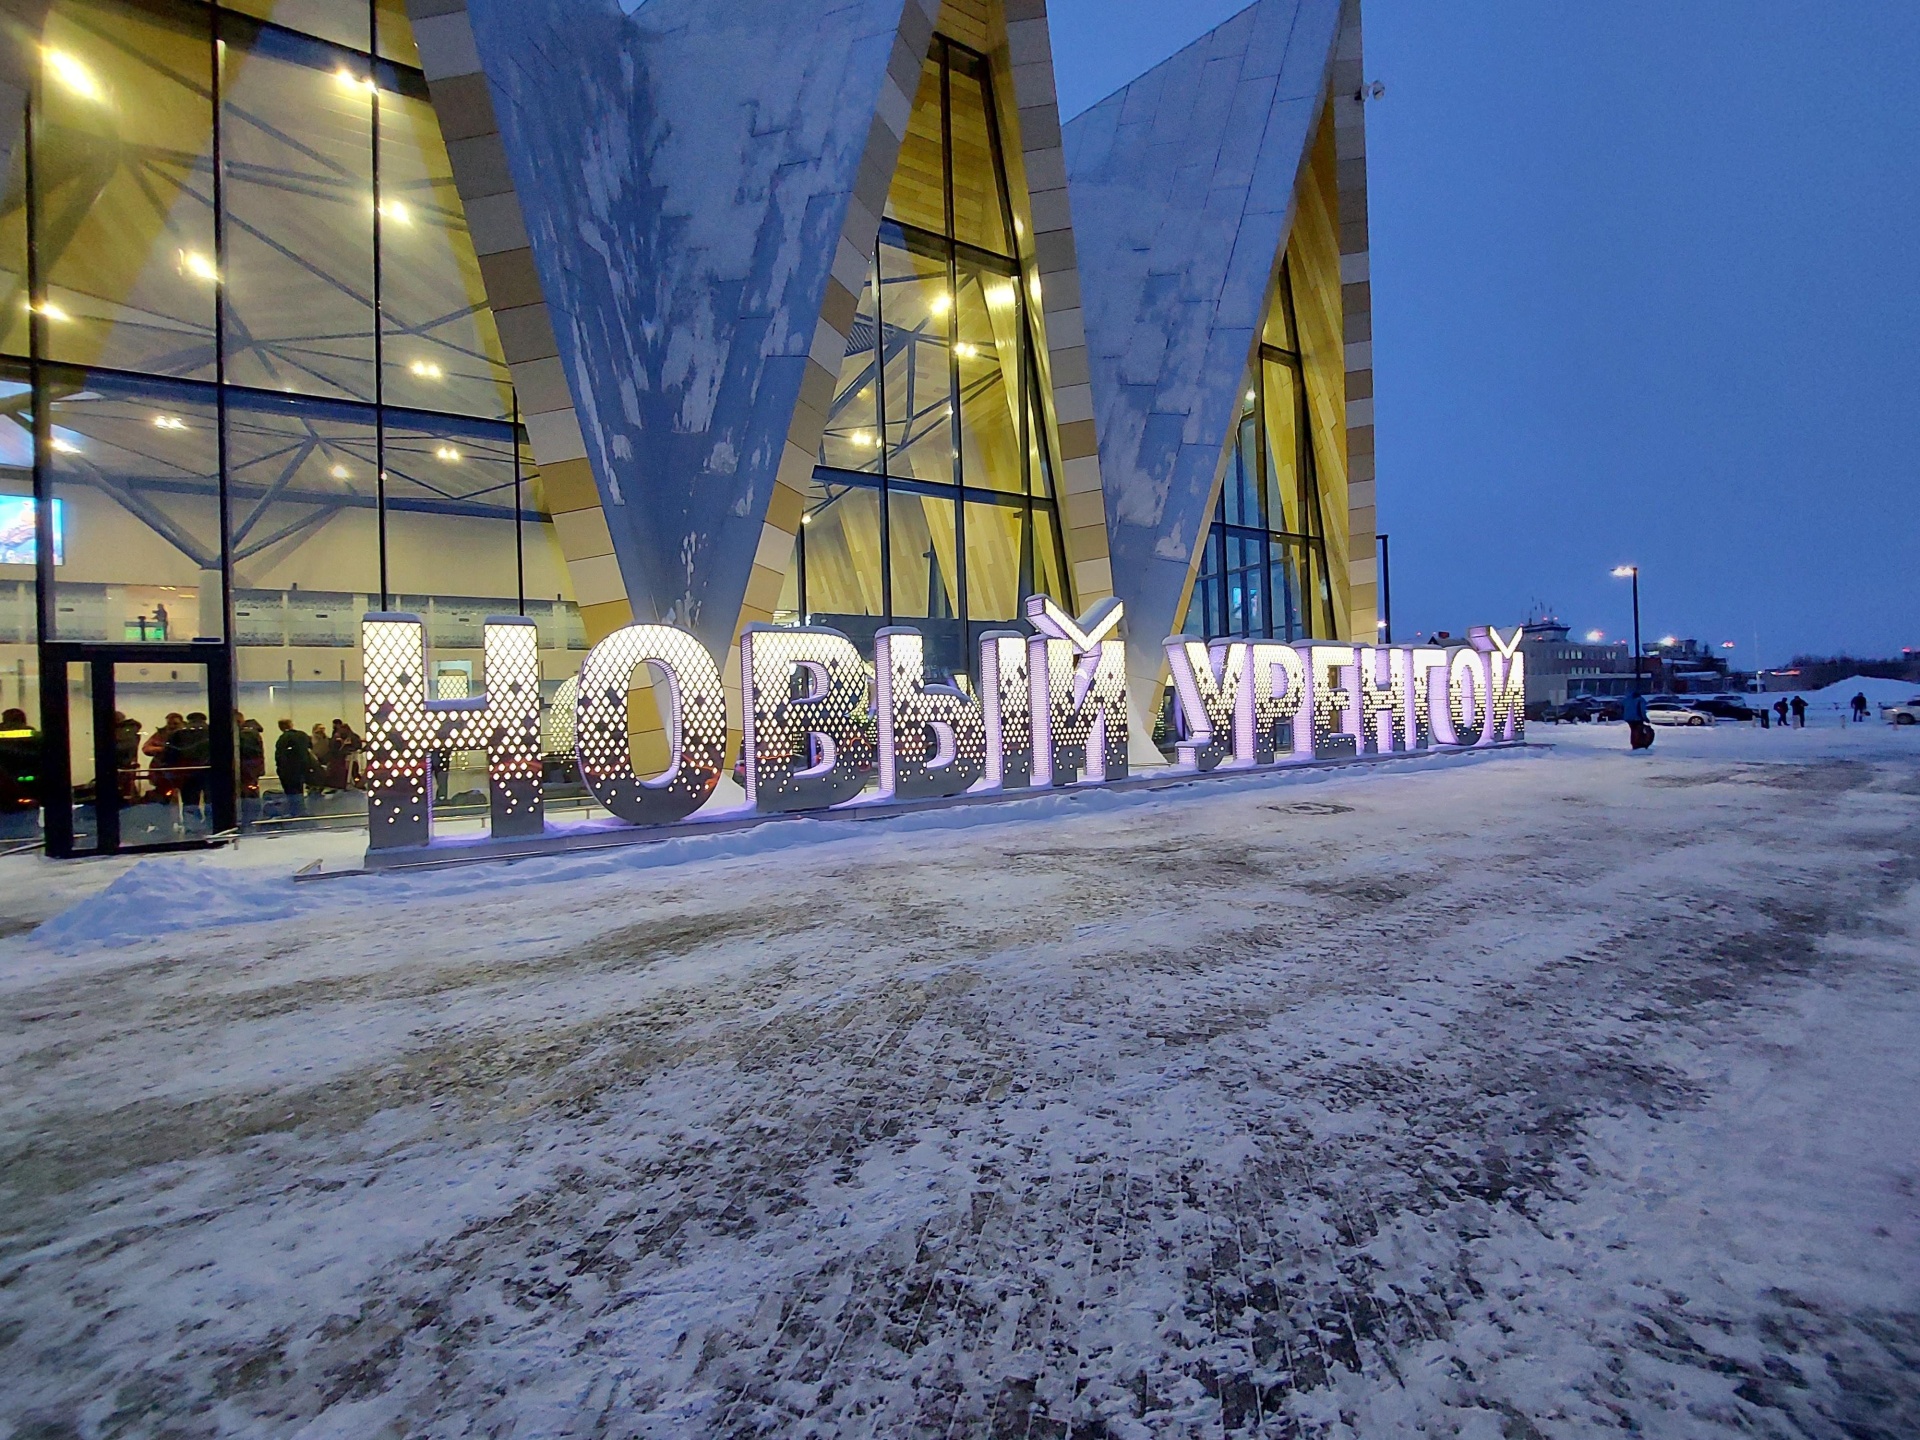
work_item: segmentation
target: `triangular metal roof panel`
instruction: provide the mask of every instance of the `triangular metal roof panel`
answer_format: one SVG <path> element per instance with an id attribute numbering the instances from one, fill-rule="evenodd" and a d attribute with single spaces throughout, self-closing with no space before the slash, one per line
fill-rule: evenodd
<path id="1" fill-rule="evenodd" d="M 1131 688 L 1150 701 L 1162 664 L 1159 642 L 1174 625 L 1196 546 L 1210 521 L 1219 467 L 1277 260 L 1286 241 L 1295 183 L 1316 125 L 1340 21 L 1340 0 L 1260 0 L 1065 126 L 1069 190 L 1079 251 L 1087 337 L 1116 590 L 1127 606 Z"/>
<path id="2" fill-rule="evenodd" d="M 906 0 L 646 0 L 468 0 L 473 40 L 490 89 L 535 265 L 635 618 L 683 624 L 724 655 L 744 598 L 807 370 L 809 350 L 820 343 L 822 308 L 880 106 Z"/>

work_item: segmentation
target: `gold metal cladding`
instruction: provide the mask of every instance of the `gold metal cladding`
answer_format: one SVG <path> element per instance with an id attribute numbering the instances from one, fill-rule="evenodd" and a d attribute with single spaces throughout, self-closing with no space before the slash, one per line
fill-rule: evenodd
<path id="1" fill-rule="evenodd" d="M 979 661 L 980 691 L 983 703 L 986 755 L 984 788 L 995 790 L 1025 788 L 1031 783 L 1033 750 L 1032 708 L 1033 704 L 1028 665 L 1027 636 L 1015 631 L 988 631 L 980 637 Z"/>
<path id="2" fill-rule="evenodd" d="M 1490 671 L 1486 656 L 1477 650 L 1468 648 L 1453 651 L 1449 663 L 1449 712 L 1453 733 L 1451 744 L 1462 747 L 1470 747 L 1486 743 L 1492 732 L 1486 720 L 1490 709 Z"/>
<path id="3" fill-rule="evenodd" d="M 752 623 L 741 633 L 741 686 L 744 704 L 743 753 L 749 804 L 765 814 L 826 808 L 857 796 L 874 768 L 874 742 L 868 710 L 869 668 L 845 634 L 825 627 L 778 627 Z"/>
<path id="4" fill-rule="evenodd" d="M 1313 701 L 1314 754 L 1321 759 L 1353 757 L 1358 753 L 1359 726 L 1356 684 L 1348 681 L 1358 662 L 1352 646 L 1312 644 L 1305 646 Z"/>
<path id="5" fill-rule="evenodd" d="M 1200 772 L 1210 772 L 1229 759 L 1247 764 L 1236 729 L 1236 719 L 1247 684 L 1248 642 L 1205 642 L 1183 636 L 1168 637 L 1163 644 L 1179 703 L 1191 735 L 1178 744 L 1180 766 Z"/>
<path id="6" fill-rule="evenodd" d="M 878 739 L 879 796 L 883 799 L 939 798 L 961 794 L 982 778 L 986 767 L 986 737 L 983 707 L 955 686 L 925 683 L 924 640 L 915 629 L 890 626 L 876 631 L 874 661 Z"/>
<path id="7" fill-rule="evenodd" d="M 482 630 L 486 690 L 479 696 L 448 700 L 428 700 L 426 628 L 418 616 L 372 612 L 363 618 L 362 643 L 367 720 L 366 761 L 370 848 L 424 845 L 432 840 L 432 757 L 483 750 L 488 764 L 491 834 L 498 838 L 539 834 L 543 829 L 538 633 L 533 621 L 522 617 L 487 617 Z"/>
<path id="8" fill-rule="evenodd" d="M 1400 648 L 1364 646 L 1358 649 L 1357 671 L 1362 753 L 1382 754 L 1412 748 L 1412 725 L 1410 665 L 1406 651 Z"/>
<path id="9" fill-rule="evenodd" d="M 1269 765 L 1282 753 L 1297 761 L 1309 758 L 1314 754 L 1313 718 L 1307 663 L 1295 646 L 1274 642 L 1251 642 L 1246 673 L 1250 682 L 1242 692 L 1236 725 L 1238 754 L 1250 764 Z M 1288 729 L 1289 744 L 1282 752 L 1277 739 L 1282 726 Z"/>
<path id="10" fill-rule="evenodd" d="M 1124 778 L 1129 771 L 1124 642 L 1115 637 L 1125 612 L 1118 598 L 1102 600 L 1077 621 L 1046 596 L 1032 596 L 1026 602 L 1027 616 L 1037 633 L 1028 640 L 1028 671 L 1033 721 L 1033 782 L 1036 787 L 1070 784 L 1080 772 L 1091 781 Z"/>
<path id="11" fill-rule="evenodd" d="M 1524 657 L 1519 648 L 1524 631 L 1517 626 L 1509 641 L 1496 629 L 1488 627 L 1486 634 L 1492 646 L 1488 656 L 1490 668 L 1489 741 L 1523 739 L 1525 726 Z"/>
<path id="12" fill-rule="evenodd" d="M 639 624 L 619 628 L 594 647 L 581 668 L 576 699 L 577 757 L 582 780 L 597 800 L 618 818 L 634 825 L 670 824 L 696 812 L 713 792 L 725 763 L 726 699 L 719 670 L 709 652 L 691 634 L 671 626 Z M 629 729 L 629 698 L 634 671 L 645 664 L 664 682 L 665 696 L 655 687 L 668 734 L 670 765 L 660 776 L 644 780 L 633 769 Z"/>

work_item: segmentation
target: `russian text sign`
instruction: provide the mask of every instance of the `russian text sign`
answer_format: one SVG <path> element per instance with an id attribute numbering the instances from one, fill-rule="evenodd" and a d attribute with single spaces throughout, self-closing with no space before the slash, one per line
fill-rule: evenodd
<path id="1" fill-rule="evenodd" d="M 905 626 L 879 630 L 871 663 L 844 634 L 822 627 L 746 626 L 740 644 L 742 766 L 748 808 L 769 815 L 856 804 L 900 801 L 1011 793 L 1124 779 L 1129 767 L 1122 604 L 1110 599 L 1076 620 L 1043 596 L 1026 605 L 1031 632 L 993 631 L 980 636 L 975 683 L 927 674 L 921 635 Z M 1253 770 L 1309 762 L 1475 747 L 1523 738 L 1524 678 L 1519 636 L 1483 628 L 1457 649 L 1170 637 L 1164 643 L 1180 729 L 1174 773 Z M 486 754 L 494 836 L 541 834 L 541 721 L 536 637 L 530 621 L 504 616 L 485 621 L 483 693 L 453 700 L 428 697 L 425 626 L 415 615 L 369 614 L 363 623 L 371 849 L 430 844 L 434 766 L 456 751 Z M 724 763 L 727 703 L 719 669 L 694 636 L 668 625 L 628 625 L 601 642 L 563 689 L 575 707 L 573 757 L 587 790 L 620 821 L 646 827 L 686 820 L 712 796 Z M 651 778 L 635 773 L 628 734 L 634 674 L 646 666 L 662 703 L 667 767 Z"/>

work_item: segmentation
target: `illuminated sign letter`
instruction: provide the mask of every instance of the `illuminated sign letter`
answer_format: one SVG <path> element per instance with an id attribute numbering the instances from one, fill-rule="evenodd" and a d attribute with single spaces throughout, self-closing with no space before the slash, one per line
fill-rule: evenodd
<path id="1" fill-rule="evenodd" d="M 1027 617 L 1038 633 L 1029 640 L 1029 681 L 1032 698 L 1033 778 L 1037 786 L 1069 784 L 1080 770 L 1093 782 L 1123 778 L 1129 773 L 1124 643 L 1112 637 L 1123 616 L 1122 602 L 1111 598 L 1099 603 L 1078 623 L 1044 595 L 1027 599 Z"/>
<path id="2" fill-rule="evenodd" d="M 362 643 L 367 725 L 365 760 L 371 849 L 430 844 L 433 757 L 476 751 L 486 752 L 489 782 L 491 834 L 497 838 L 538 834 L 543 830 L 538 633 L 532 620 L 522 617 L 487 617 L 482 628 L 486 693 L 461 699 L 437 700 L 427 698 L 426 628 L 416 615 L 371 612 L 363 618 Z"/>
<path id="3" fill-rule="evenodd" d="M 890 627 L 876 631 L 874 656 L 878 737 L 879 795 L 885 799 L 917 799 L 959 795 L 980 779 L 985 768 L 986 744 L 983 708 L 955 686 L 925 683 L 923 637 L 912 628 Z"/>
<path id="4" fill-rule="evenodd" d="M 1022 788 L 1031 782 L 1033 747 L 1032 713 L 1033 703 L 1028 671 L 1027 636 L 1015 631 L 991 631 L 981 635 L 979 660 L 980 692 L 984 709 L 986 749 L 985 788 L 996 790 Z"/>
<path id="5" fill-rule="evenodd" d="M 1306 665 L 1296 647 L 1273 642 L 1254 642 L 1248 647 L 1251 684 L 1242 688 L 1240 709 L 1236 724 L 1236 754 L 1243 762 L 1262 765 L 1273 763 L 1280 752 L 1297 762 L 1313 755 L 1313 716 Z M 1277 742 L 1280 727 L 1288 727 L 1290 741 L 1283 752 Z"/>
<path id="6" fill-rule="evenodd" d="M 1235 723 L 1247 685 L 1248 644 L 1244 642 L 1218 642 L 1210 647 L 1201 641 L 1177 635 L 1163 641 L 1170 671 L 1190 735 L 1179 743 L 1180 766 L 1204 773 L 1214 769 L 1229 758 L 1240 760 Z"/>
<path id="7" fill-rule="evenodd" d="M 873 765 L 873 747 L 867 711 L 868 668 L 844 633 L 821 627 L 778 627 L 754 623 L 742 630 L 740 663 L 744 704 L 743 749 L 749 803 L 765 814 L 825 808 L 858 795 Z"/>
<path id="8" fill-rule="evenodd" d="M 1449 664 L 1449 709 L 1453 736 L 1450 743 L 1464 747 L 1476 746 L 1485 742 L 1492 732 L 1486 722 L 1490 707 L 1490 678 L 1486 656 L 1477 650 L 1466 648 L 1453 651 Z"/>
<path id="9" fill-rule="evenodd" d="M 1430 647 L 1414 647 L 1409 651 L 1411 674 L 1411 702 L 1413 722 L 1413 748 L 1425 749 L 1437 744 L 1452 744 L 1452 731 L 1447 712 L 1448 655 L 1444 649 Z"/>
<path id="10" fill-rule="evenodd" d="M 1362 753 L 1388 753 L 1412 748 L 1412 718 L 1407 656 L 1403 650 L 1383 647 L 1359 647 L 1357 664 L 1358 700 L 1361 717 L 1360 749 Z M 1383 685 L 1379 672 L 1383 661 L 1388 675 Z"/>
<path id="11" fill-rule="evenodd" d="M 615 631 L 592 649 L 581 669 L 575 700 L 575 730 L 580 777 L 596 799 L 617 817 L 634 825 L 670 824 L 695 812 L 712 793 L 724 765 L 726 737 L 726 702 L 720 673 L 710 654 L 690 633 L 665 625 L 630 625 Z M 668 738 L 669 766 L 660 776 L 642 780 L 633 768 L 629 734 L 629 700 L 633 671 L 647 664 L 665 681 L 661 708 Z"/>
<path id="12" fill-rule="evenodd" d="M 1488 724 L 1490 741 L 1524 739 L 1525 711 L 1525 688 L 1524 659 L 1519 648 L 1524 631 L 1517 626 L 1510 640 L 1504 639 L 1496 628 L 1488 627 L 1485 633 L 1491 647 L 1489 657 L 1491 699 L 1489 703 Z"/>
<path id="13" fill-rule="evenodd" d="M 1357 754 L 1360 726 L 1357 684 L 1343 684 L 1342 673 L 1354 671 L 1357 663 L 1355 649 L 1349 646 L 1308 644 L 1301 647 L 1305 655 L 1313 700 L 1314 753 L 1321 759 L 1351 757 Z"/>

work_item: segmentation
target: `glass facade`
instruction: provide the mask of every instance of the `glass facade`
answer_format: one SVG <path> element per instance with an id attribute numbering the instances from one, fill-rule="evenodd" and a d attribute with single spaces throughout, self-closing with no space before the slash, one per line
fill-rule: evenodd
<path id="1" fill-rule="evenodd" d="M 26 132 L 0 205 L 0 709 L 40 718 L 39 643 L 110 645 L 215 641 L 227 648 L 239 711 L 263 731 L 238 735 L 244 821 L 360 810 L 351 737 L 363 732 L 357 624 L 367 609 L 408 609 L 428 620 L 440 694 L 457 695 L 480 673 L 481 618 L 520 611 L 537 619 L 550 690 L 575 668 L 586 641 L 541 494 L 448 161 L 400 0 L 238 0 L 224 7 L 175 0 L 53 0 L 43 26 Z M 174 665 L 126 663 L 112 671 L 114 704 L 147 744 L 190 702 Z M 311 797 L 286 793 L 272 755 L 281 720 L 312 740 Z M 139 764 L 119 777 L 124 805 L 147 804 L 167 787 Z M 484 768 L 450 756 L 443 791 L 485 790 Z"/>
<path id="2" fill-rule="evenodd" d="M 881 625 L 909 622 L 924 633 L 930 671 L 967 674 L 980 633 L 1019 624 L 1022 597 L 1045 592 L 1070 606 L 1037 352 L 1037 329 L 1021 279 L 1022 262 L 988 65 L 980 55 L 938 36 L 925 64 L 872 261 L 836 387 L 780 611 L 782 620 L 833 625 L 864 644 Z"/>
<path id="3" fill-rule="evenodd" d="M 1279 639 L 1334 638 L 1340 633 L 1328 560 L 1327 498 L 1322 489 L 1323 456 L 1316 445 L 1301 351 L 1290 262 L 1282 262 L 1275 303 L 1244 393 L 1236 431 L 1230 439 L 1220 498 L 1208 532 L 1183 629 L 1209 638 L 1238 637 Z"/>

